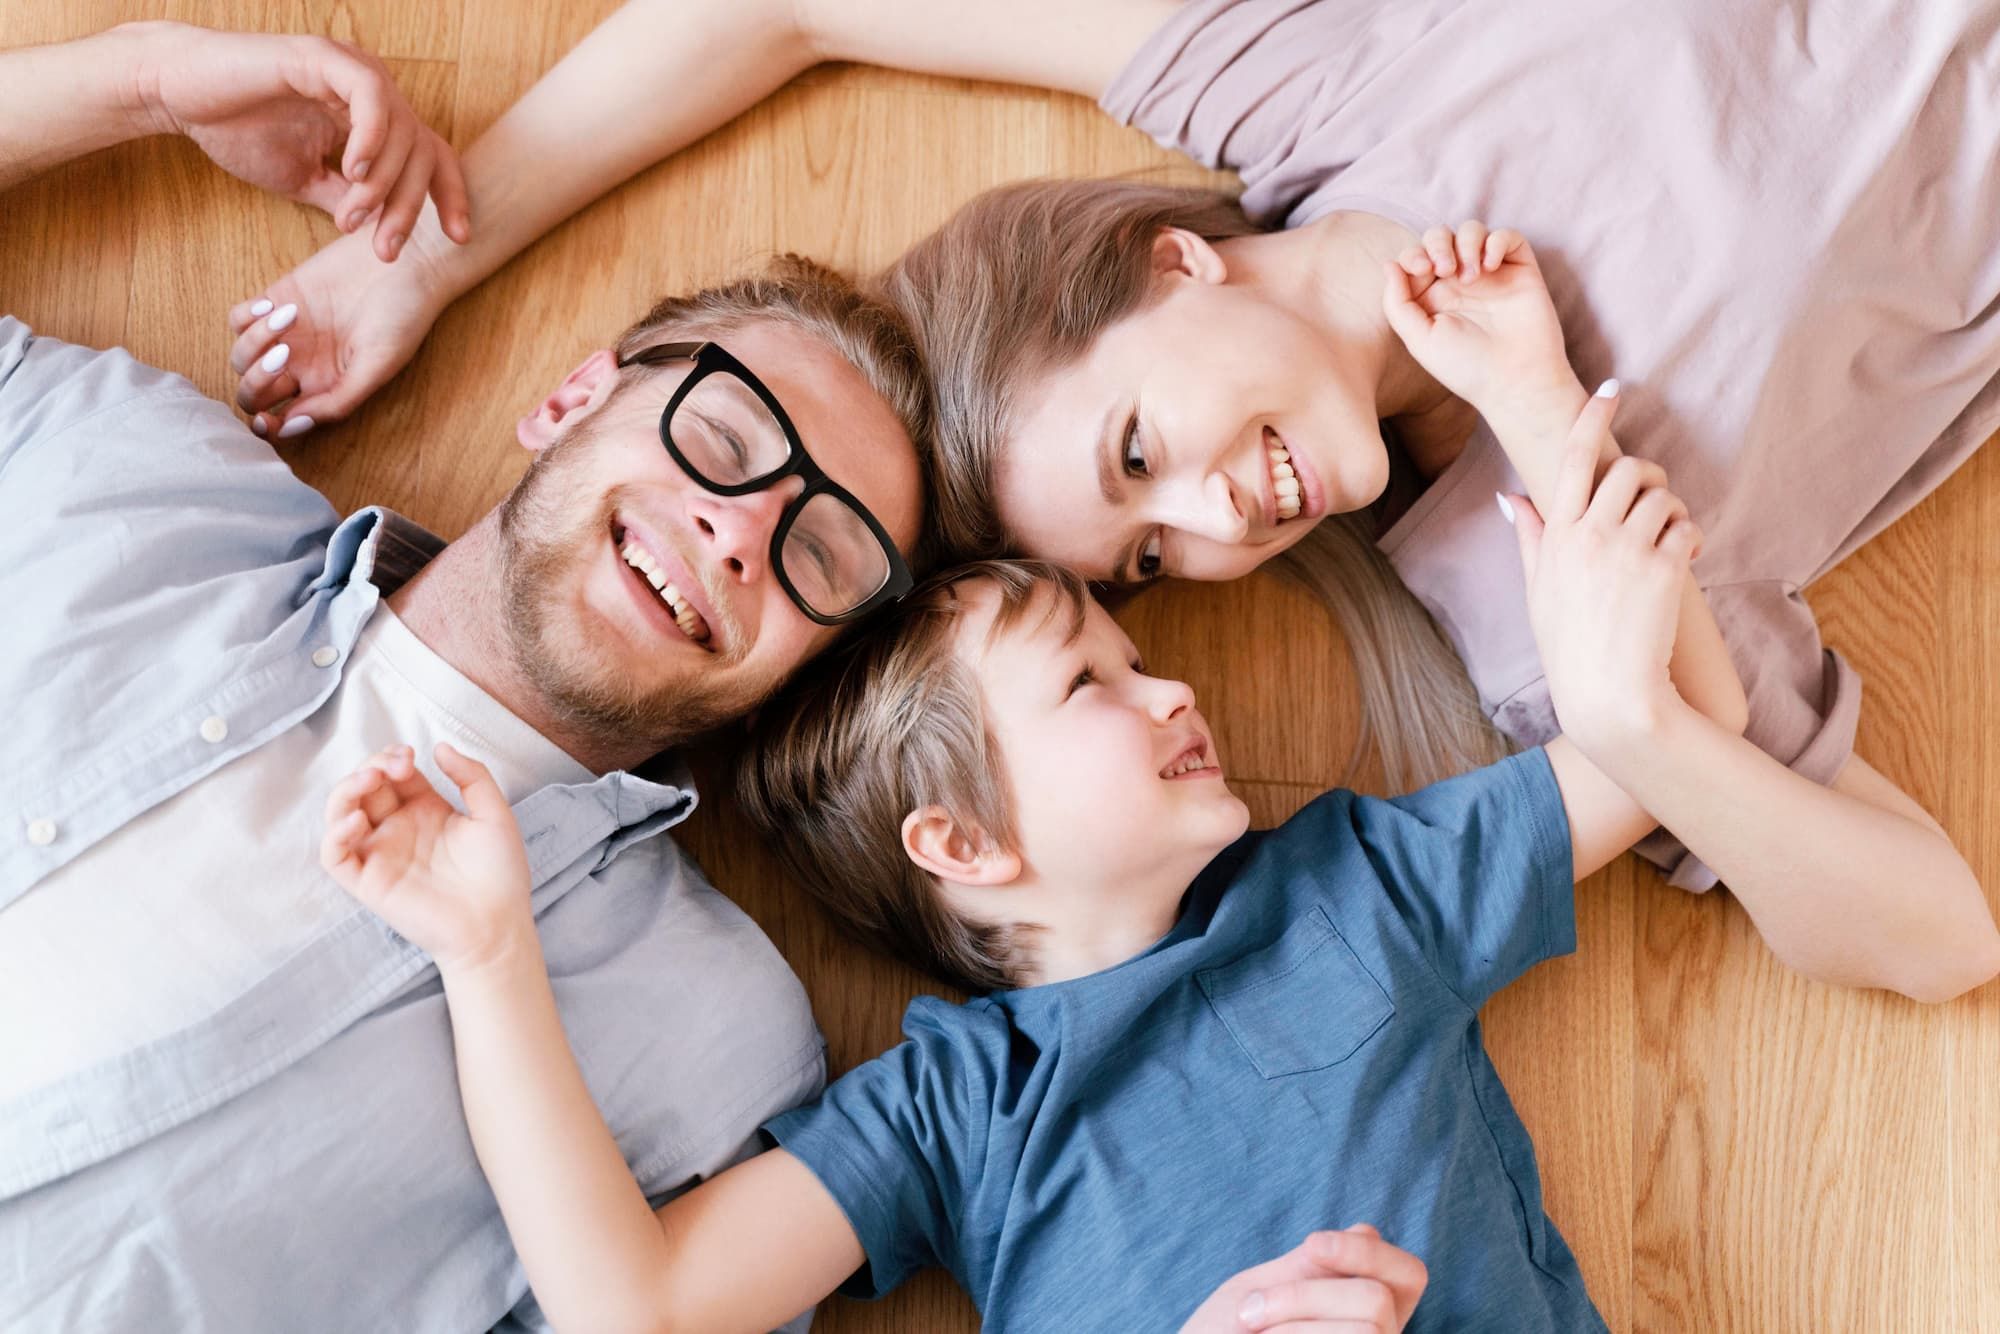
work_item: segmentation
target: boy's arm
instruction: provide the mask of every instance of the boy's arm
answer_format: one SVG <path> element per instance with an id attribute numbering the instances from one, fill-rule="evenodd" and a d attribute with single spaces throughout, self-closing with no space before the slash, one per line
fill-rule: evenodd
<path id="1" fill-rule="evenodd" d="M 1678 696 L 1665 670 L 1678 582 L 1699 535 L 1665 488 L 1639 486 L 1632 470 L 1613 470 L 1591 495 L 1596 452 L 1580 434 L 1569 442 L 1546 520 L 1522 499 L 1515 502 L 1531 615 L 1564 736 L 1549 752 L 1571 816 L 1579 876 L 1594 868 L 1604 848 L 1588 846 L 1583 827 L 1618 802 L 1614 789 L 1662 823 L 1727 882 L 1778 957 L 1809 976 L 1839 984 L 1888 988 L 1922 1000 L 1946 1000 L 2000 973 L 2000 937 L 1976 877 L 1937 827 L 1845 790 L 1820 786 L 1796 774 L 1733 731 L 1703 717 Z"/>
<path id="2" fill-rule="evenodd" d="M 765 1152 L 674 1199 L 655 1214 L 641 1192 L 581 1077 L 562 1029 L 532 922 L 489 960 L 444 971 L 461 1093 L 474 1145 L 542 1310 L 556 1329 L 619 1330 L 761 1331 L 775 1328 L 831 1293 L 866 1257 L 839 1205 L 809 1169 L 783 1149 Z"/>
<path id="3" fill-rule="evenodd" d="M 1396 333 L 1433 376 L 1481 413 L 1538 507 L 1547 511 L 1564 454 L 1561 443 L 1579 428 L 1595 431 L 1596 467 L 1600 475 L 1624 455 L 1609 427 L 1618 387 L 1615 379 L 1588 396 L 1568 363 L 1562 332 L 1532 247 L 1510 228 L 1492 232 L 1479 222 L 1466 222 L 1456 231 L 1434 226 L 1388 270 L 1385 310 Z M 1725 728 L 1740 733 L 1747 726 L 1748 702 L 1716 621 L 1690 571 L 1682 580 L 1676 634 L 1669 671 L 1675 687 L 1690 705 Z M 1664 484 L 1664 471 L 1646 462 L 1648 485 Z"/>
<path id="4" fill-rule="evenodd" d="M 863 1248 L 838 1204 L 805 1165 L 783 1150 L 766 1152 L 681 1196 L 654 1214 L 588 1092 L 562 1028 L 531 912 L 525 853 L 507 801 L 484 767 L 443 745 L 436 760 L 463 793 L 467 813 L 457 814 L 418 771 L 406 746 L 387 749 L 334 790 L 328 804 L 322 863 L 343 887 L 431 955 L 441 972 L 452 1022 L 461 1092 L 471 1137 L 543 1312 L 557 1328 L 583 1330 L 769 1330 L 813 1305 L 862 1264 Z"/>
<path id="5" fill-rule="evenodd" d="M 1175 0 L 1119 0 L 1077 6 L 1068 0 L 1025 0 L 1012 4 L 939 4 L 931 0 L 633 0 L 609 16 L 495 121 L 463 155 L 476 229 L 463 247 L 446 239 L 433 209 L 424 210 L 395 275 L 376 274 L 351 238 L 337 240 L 260 295 L 275 307 L 298 306 L 289 367 L 299 386 L 299 399 L 262 424 L 268 433 L 299 417 L 321 425 L 341 419 L 403 367 L 443 310 L 547 231 L 610 189 L 731 120 L 821 60 L 863 61 L 923 72 L 1040 85 L 1097 95 L 1147 35 L 1177 8 Z M 247 405 L 261 410 L 272 402 L 249 372 L 269 343 L 247 299 L 230 314 L 232 357 Z M 394 308 L 393 321 L 375 313 L 385 303 Z"/>

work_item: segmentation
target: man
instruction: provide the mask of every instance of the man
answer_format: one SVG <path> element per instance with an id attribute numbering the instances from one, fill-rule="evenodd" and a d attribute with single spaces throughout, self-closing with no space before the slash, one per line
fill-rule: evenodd
<path id="1" fill-rule="evenodd" d="M 6 1329 L 477 1329 L 538 1319 L 460 1119 L 443 997 L 427 957 L 350 905 L 315 859 L 330 779 L 393 738 L 453 742 L 495 765 L 529 841 L 539 927 L 586 1076 L 649 1196 L 672 1193 L 735 1158 L 763 1119 L 810 1096 L 823 1082 L 823 1048 L 799 985 L 761 932 L 709 887 L 665 835 L 695 804 L 685 777 L 650 757 L 747 710 L 859 616 L 906 585 L 922 506 L 915 449 L 925 402 L 904 335 L 839 278 L 799 261 L 760 278 L 661 303 L 611 350 L 592 353 L 518 427 L 535 460 L 508 499 L 449 546 L 384 508 L 338 517 L 223 406 L 125 354 L 63 345 L 0 317 L 0 690 L 10 717 L 0 769 L 0 1320 Z M 0 184 L 123 137 L 184 127 L 229 168 L 337 208 L 357 197 L 393 233 L 430 194 L 451 215 L 456 166 L 368 62 L 329 42 L 145 25 L 0 57 Z M 265 312 L 260 365 L 282 360 L 284 315 Z M 316 166 L 353 124 L 338 180 Z"/>

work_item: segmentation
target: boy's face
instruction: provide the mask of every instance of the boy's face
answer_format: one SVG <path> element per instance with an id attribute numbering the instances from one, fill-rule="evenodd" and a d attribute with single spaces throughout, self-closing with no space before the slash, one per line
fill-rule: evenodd
<path id="1" fill-rule="evenodd" d="M 1178 895 L 1208 861 L 1247 830 L 1248 808 L 1226 787 L 1212 738 L 1188 685 L 1142 674 L 1138 653 L 1120 627 L 1093 600 L 1078 638 L 1065 644 L 1068 614 L 1045 592 L 1013 628 L 986 643 L 997 594 L 972 590 L 985 603 L 961 621 L 956 649 L 981 683 L 989 727 L 999 746 L 1016 814 L 1017 849 L 1026 869 L 1051 886 L 1107 885 L 1139 895 L 1152 888 Z"/>

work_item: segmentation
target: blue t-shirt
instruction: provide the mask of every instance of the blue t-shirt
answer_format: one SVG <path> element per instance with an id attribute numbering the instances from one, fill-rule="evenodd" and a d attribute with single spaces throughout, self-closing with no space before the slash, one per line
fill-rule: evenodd
<path id="1" fill-rule="evenodd" d="M 1274 831 L 1249 834 L 1216 859 L 1190 889 L 1174 929 L 1144 954 L 1089 977 L 991 995 L 960 1006 L 920 997 L 906 1013 L 903 1044 L 842 1077 L 817 1103 L 776 1117 L 766 1130 L 817 1175 L 843 1208 L 868 1257 L 847 1290 L 877 1296 L 929 1262 L 949 1269 L 975 1301 L 989 1330 L 1173 1330 L 1229 1276 L 1294 1248 L 1309 1232 L 1365 1221 L 1426 1262 L 1431 1278 L 1410 1330 L 1603 1330 L 1572 1254 L 1544 1212 L 1531 1142 L 1481 1044 L 1476 1007 L 1531 965 L 1574 949 L 1573 878 L 1567 820 L 1547 757 L 1540 749 L 1392 801 L 1330 791 Z"/>

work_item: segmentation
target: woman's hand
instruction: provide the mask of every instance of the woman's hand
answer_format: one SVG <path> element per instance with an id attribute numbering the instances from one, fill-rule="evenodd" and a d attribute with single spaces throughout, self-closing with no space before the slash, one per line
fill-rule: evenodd
<path id="1" fill-rule="evenodd" d="M 260 187 L 322 209 L 350 233 L 375 216 L 374 251 L 384 262 L 396 259 L 428 196 L 436 201 L 443 230 L 460 244 L 470 237 L 469 199 L 454 150 L 420 121 L 377 58 L 351 45 L 315 36 L 222 32 L 184 24 L 163 22 L 130 25 L 119 32 L 143 45 L 138 66 L 139 96 L 158 131 L 186 134 L 226 171 Z"/>
<path id="2" fill-rule="evenodd" d="M 394 265 L 380 264 L 371 253 L 365 235 L 340 237 L 254 298 L 238 303 L 228 314 L 231 369 L 240 376 L 235 402 L 251 417 L 252 430 L 269 437 L 290 438 L 349 416 L 370 394 L 394 377 L 413 355 L 450 299 L 421 243 Z"/>
<path id="3" fill-rule="evenodd" d="M 1581 392 L 1567 359 L 1561 327 L 1532 248 L 1516 230 L 1489 231 L 1481 222 L 1467 221 L 1457 231 L 1435 226 L 1393 263 L 1385 263 L 1384 309 L 1392 328 L 1424 369 L 1496 426 L 1560 402 L 1567 420 Z"/>
<path id="4" fill-rule="evenodd" d="M 486 767 L 442 742 L 434 752 L 438 765 L 460 789 L 468 811 L 461 816 L 415 767 L 411 748 L 397 745 L 382 751 L 337 786 L 327 801 L 322 865 L 343 888 L 434 959 L 442 972 L 464 971 L 500 957 L 520 931 L 533 932 L 529 871 L 524 845 L 507 800 Z"/>
<path id="5" fill-rule="evenodd" d="M 1563 729 L 1587 754 L 1645 733 L 1666 706 L 1680 703 L 1668 674 L 1689 566 L 1702 536 L 1658 464 L 1621 456 L 1593 488 L 1593 474 L 1616 400 L 1600 396 L 1589 399 L 1565 443 L 1550 510 L 1540 514 L 1525 496 L 1498 497 L 1501 508 L 1517 530 L 1527 586 L 1528 610 L 1553 702 Z"/>

